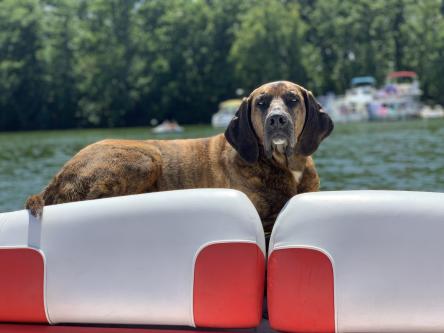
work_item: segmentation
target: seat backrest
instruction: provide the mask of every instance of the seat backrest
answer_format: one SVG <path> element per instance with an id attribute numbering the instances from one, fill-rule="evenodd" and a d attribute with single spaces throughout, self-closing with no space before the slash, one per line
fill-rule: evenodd
<path id="1" fill-rule="evenodd" d="M 272 234 L 269 249 L 267 293 L 271 327 L 290 332 L 435 332 L 444 330 L 444 235 L 444 193 L 380 191 L 344 191 L 302 194 L 293 198 L 279 215 Z"/>
<path id="2" fill-rule="evenodd" d="M 211 189 L 162 192 L 71 203 L 45 207 L 42 220 L 38 221 L 25 210 L 0 214 L 0 321 L 17 322 L 80 323 L 178 325 L 205 327 L 254 327 L 260 322 L 262 307 L 265 253 L 264 237 L 259 217 L 253 205 L 243 193 L 233 190 Z"/>

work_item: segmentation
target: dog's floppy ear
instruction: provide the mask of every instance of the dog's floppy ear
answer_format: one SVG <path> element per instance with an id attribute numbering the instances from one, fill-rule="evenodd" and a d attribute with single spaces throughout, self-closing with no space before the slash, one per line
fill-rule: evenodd
<path id="1" fill-rule="evenodd" d="M 251 122 L 251 102 L 249 98 L 244 98 L 235 115 L 229 124 L 225 132 L 225 137 L 228 141 L 245 161 L 251 164 L 257 162 L 259 154 L 259 150 L 258 141 Z"/>
<path id="2" fill-rule="evenodd" d="M 328 114 L 322 111 L 322 107 L 316 100 L 311 92 L 304 89 L 302 89 L 302 94 L 303 94 L 306 112 L 305 121 L 300 139 L 298 143 L 299 153 L 306 156 L 312 155 L 316 150 L 323 139 L 330 135 L 334 127 L 333 123 Z"/>

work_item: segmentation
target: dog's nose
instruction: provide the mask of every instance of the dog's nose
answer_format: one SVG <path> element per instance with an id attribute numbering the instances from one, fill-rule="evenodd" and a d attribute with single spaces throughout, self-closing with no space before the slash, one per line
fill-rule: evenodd
<path id="1" fill-rule="evenodd" d="M 270 129 L 280 129 L 285 127 L 288 121 L 287 117 L 285 115 L 279 114 L 273 114 L 275 115 L 270 115 L 267 120 L 267 125 L 268 125 Z"/>

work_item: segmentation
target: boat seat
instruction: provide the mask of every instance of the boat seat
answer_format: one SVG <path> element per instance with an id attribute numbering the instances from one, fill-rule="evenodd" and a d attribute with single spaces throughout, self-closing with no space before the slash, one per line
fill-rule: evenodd
<path id="1" fill-rule="evenodd" d="M 264 235 L 259 217 L 253 205 L 242 192 L 223 189 L 201 189 L 152 193 L 70 203 L 45 207 L 41 222 L 24 210 L 0 214 L 0 322 L 70 324 L 169 325 L 216 328 L 244 328 L 257 326 L 261 319 L 265 269 L 265 254 Z"/>
<path id="2" fill-rule="evenodd" d="M 270 326 L 276 330 L 293 332 L 444 332 L 444 193 L 382 191 L 340 191 L 302 194 L 292 198 L 280 214 L 272 232 L 269 248 L 267 279 L 267 292 Z"/>

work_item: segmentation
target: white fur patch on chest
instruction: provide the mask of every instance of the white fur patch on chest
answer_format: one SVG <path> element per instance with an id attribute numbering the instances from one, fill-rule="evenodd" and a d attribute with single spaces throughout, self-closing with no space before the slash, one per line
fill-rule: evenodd
<path id="1" fill-rule="evenodd" d="M 296 182 L 299 182 L 301 178 L 302 174 L 302 172 L 300 171 L 291 171 L 292 174 Z"/>

